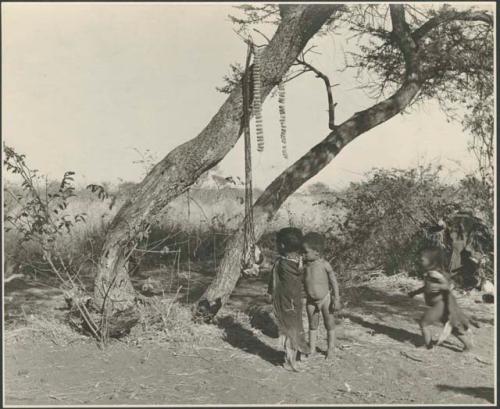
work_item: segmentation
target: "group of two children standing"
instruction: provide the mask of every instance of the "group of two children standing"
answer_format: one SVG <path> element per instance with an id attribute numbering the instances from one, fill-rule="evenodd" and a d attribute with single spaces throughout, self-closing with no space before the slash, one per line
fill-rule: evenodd
<path id="1" fill-rule="evenodd" d="M 297 372 L 296 359 L 298 354 L 310 356 L 315 354 L 319 315 L 322 315 L 327 332 L 328 347 L 326 353 L 326 359 L 333 355 L 335 343 L 335 331 L 334 312 L 341 308 L 338 284 L 335 274 L 329 262 L 324 259 L 325 239 L 321 234 L 313 232 L 303 235 L 300 229 L 289 227 L 280 230 L 277 234 L 277 247 L 279 256 L 273 267 L 268 289 L 268 293 L 272 298 L 273 307 L 285 351 L 285 365 Z M 424 293 L 424 298 L 428 309 L 419 322 L 426 347 L 431 348 L 434 343 L 428 326 L 438 323 L 445 324 L 464 346 L 464 350 L 470 350 L 472 344 L 467 335 L 469 327 L 469 319 L 460 309 L 452 292 L 453 286 L 443 266 L 443 252 L 438 248 L 426 248 L 421 253 L 421 263 L 426 271 L 423 288 L 408 293 L 412 297 L 419 293 Z M 309 343 L 307 343 L 302 319 L 303 303 L 304 297 L 309 324 Z"/>
<path id="2" fill-rule="evenodd" d="M 321 234 L 312 232 L 303 236 L 301 230 L 297 228 L 289 227 L 280 230 L 277 235 L 277 245 L 279 256 L 273 267 L 268 292 L 271 296 L 275 315 L 283 342 L 285 351 L 285 365 L 297 371 L 296 363 L 297 353 L 312 356 L 316 351 L 316 343 L 320 314 L 322 315 L 328 335 L 328 348 L 326 354 L 327 359 L 333 355 L 335 339 L 334 325 L 334 311 L 340 310 L 340 300 L 338 284 L 332 266 L 322 257 L 325 246 L 325 239 Z M 306 341 L 302 318 L 304 297 L 309 323 L 309 345 Z"/>

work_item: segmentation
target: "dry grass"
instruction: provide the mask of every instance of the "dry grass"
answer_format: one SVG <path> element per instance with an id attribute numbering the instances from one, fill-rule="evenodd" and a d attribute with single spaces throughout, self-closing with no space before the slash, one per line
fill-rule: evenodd
<path id="1" fill-rule="evenodd" d="M 174 345 L 180 347 L 200 345 L 215 342 L 220 342 L 223 338 L 223 330 L 214 325 L 202 324 L 195 324 L 192 319 L 193 315 L 191 308 L 178 302 L 175 297 L 147 297 L 147 303 L 139 303 L 140 320 L 139 324 L 132 328 L 130 334 L 120 340 L 131 345 L 140 345 L 150 343 Z M 38 314 L 25 314 L 23 319 L 6 328 L 5 335 L 6 344 L 38 342 L 41 340 L 61 346 L 66 346 L 75 342 L 93 342 L 92 338 L 77 331 L 77 326 L 69 325 L 67 316 L 55 316 L 45 312 Z"/>
<path id="2" fill-rule="evenodd" d="M 222 338 L 222 331 L 214 325 L 200 324 L 195 324 L 192 319 L 193 315 L 191 307 L 183 304 L 179 303 L 176 297 L 155 297 L 148 298 L 147 302 L 139 304 L 140 318 L 140 323 L 132 329 L 130 334 L 123 340 L 127 343 L 137 345 L 150 342 L 161 344 L 167 343 L 179 346 L 184 345 L 192 345 L 204 342 L 208 339 L 215 340 Z"/>
<path id="3" fill-rule="evenodd" d="M 363 286 L 369 284 L 370 287 L 379 288 L 389 292 L 407 292 L 408 290 L 413 289 L 422 284 L 422 281 L 409 275 L 407 271 L 392 275 L 385 275 L 383 270 L 373 270 L 369 271 L 363 270 L 351 270 L 348 279 L 349 282 L 343 284 L 344 286 L 351 287 Z"/>
<path id="4" fill-rule="evenodd" d="M 191 199 L 188 212 L 187 196 L 183 195 L 171 202 L 154 227 L 154 236 L 150 241 L 156 238 L 179 237 L 184 242 L 187 234 L 196 237 L 197 243 L 205 242 L 204 247 L 210 248 L 213 238 L 217 237 L 217 252 L 221 254 L 223 238 L 234 230 L 242 220 L 244 205 L 241 201 L 243 194 L 242 189 L 191 189 Z M 70 199 L 66 214 L 72 219 L 75 215 L 85 213 L 86 223 L 76 223 L 70 232 L 57 237 L 56 246 L 62 255 L 75 258 L 85 258 L 89 268 L 97 261 L 109 224 L 129 193 L 125 191 L 119 191 L 116 186 L 109 189 L 117 197 L 112 207 L 110 198 L 102 201 L 85 189 L 77 191 L 76 196 Z M 321 231 L 328 227 L 329 213 L 330 211 L 318 206 L 311 210 L 319 198 L 311 195 L 295 194 L 290 197 L 271 223 L 268 230 L 273 231 L 291 225 L 300 227 L 308 231 L 315 230 Z M 26 267 L 25 273 L 33 272 L 37 263 L 43 264 L 40 249 L 34 244 L 27 242 L 20 249 L 18 236 L 14 230 L 5 233 L 5 250 L 8 272 L 18 265 Z M 21 210 L 17 203 L 11 203 L 7 210 L 9 214 L 15 214 Z M 213 251 L 209 249 L 205 253 L 212 256 Z"/>
<path id="5" fill-rule="evenodd" d="M 75 342 L 88 342 L 89 338 L 73 329 L 66 321 L 60 318 L 52 316 L 36 315 L 27 315 L 22 323 L 18 323 L 15 327 L 6 329 L 4 336 L 7 345 L 11 343 L 34 341 L 38 342 L 42 340 L 50 342 L 60 346 L 66 346 Z"/>

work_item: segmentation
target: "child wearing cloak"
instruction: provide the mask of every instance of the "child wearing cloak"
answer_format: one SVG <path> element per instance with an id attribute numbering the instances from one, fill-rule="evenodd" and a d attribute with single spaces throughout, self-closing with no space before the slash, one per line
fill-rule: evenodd
<path id="1" fill-rule="evenodd" d="M 303 273 L 301 255 L 303 246 L 301 229 L 291 227 L 282 229 L 277 234 L 277 247 L 279 255 L 273 267 L 268 293 L 272 295 L 272 304 L 279 331 L 285 350 L 285 367 L 289 366 L 293 371 L 298 371 L 296 363 L 298 353 L 309 354 L 309 347 L 306 340 L 302 317 L 303 309 Z"/>

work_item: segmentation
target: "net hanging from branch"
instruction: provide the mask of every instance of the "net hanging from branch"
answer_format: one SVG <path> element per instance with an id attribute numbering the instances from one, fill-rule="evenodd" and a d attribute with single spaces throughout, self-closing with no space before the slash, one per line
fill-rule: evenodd
<path id="1" fill-rule="evenodd" d="M 259 265 L 263 260 L 260 250 L 256 245 L 253 211 L 253 193 L 252 170 L 251 143 L 250 122 L 250 108 L 252 104 L 256 126 L 257 152 L 263 152 L 264 148 L 264 136 L 262 112 L 262 103 L 261 88 L 262 84 L 261 73 L 261 51 L 259 47 L 253 46 L 251 41 L 248 41 L 248 48 L 242 86 L 243 124 L 244 141 L 245 163 L 245 210 L 242 267 L 244 275 L 258 275 L 259 271 Z M 282 155 L 286 159 L 288 160 L 286 127 L 285 90 L 284 82 L 278 83 L 278 101 Z M 250 62 L 253 53 L 253 61 L 252 80 L 250 77 Z M 253 102 L 251 100 L 251 85 L 253 85 Z"/>

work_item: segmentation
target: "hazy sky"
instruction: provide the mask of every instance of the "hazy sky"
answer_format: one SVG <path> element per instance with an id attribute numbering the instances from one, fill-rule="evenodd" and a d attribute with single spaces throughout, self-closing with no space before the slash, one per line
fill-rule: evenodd
<path id="1" fill-rule="evenodd" d="M 134 150 L 150 150 L 158 160 L 179 144 L 198 135 L 227 96 L 215 91 L 232 62 L 244 62 L 246 47 L 235 33 L 226 15 L 234 12 L 229 5 L 195 5 L 112 3 L 23 4 L 3 3 L 2 8 L 3 105 L 2 120 L 4 141 L 26 155 L 30 164 L 55 178 L 66 170 L 76 171 L 81 183 L 125 180 L 138 181 L 144 176 L 142 166 L 132 163 L 140 157 Z M 310 182 L 322 181 L 340 187 L 374 167 L 405 167 L 428 161 L 438 161 L 446 167 L 445 174 L 459 176 L 474 165 L 466 146 L 469 138 L 457 123 L 448 123 L 435 104 L 431 103 L 408 115 L 400 115 L 363 135 L 342 151 L 338 158 Z M 324 84 L 310 73 L 287 85 L 288 144 L 291 163 L 328 134 Z M 344 37 L 331 35 L 315 42 L 323 54 L 311 60 L 341 86 L 334 88 L 338 119 L 342 120 L 372 103 L 357 86 L 352 72 L 337 72 L 344 62 L 343 51 L 351 47 Z M 264 106 L 265 152 L 254 156 L 256 184 L 266 185 L 287 166 L 280 153 L 277 99 L 268 99 Z M 241 140 L 220 165 L 224 175 L 243 175 L 243 153 Z M 272 35 L 272 26 L 266 30 Z"/>

